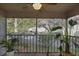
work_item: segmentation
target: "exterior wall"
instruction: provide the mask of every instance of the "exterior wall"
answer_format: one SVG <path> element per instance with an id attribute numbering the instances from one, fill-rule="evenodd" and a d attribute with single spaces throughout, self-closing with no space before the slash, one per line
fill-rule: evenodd
<path id="1" fill-rule="evenodd" d="M 3 12 L 0 11 L 0 41 L 5 38 L 5 19 L 3 15 Z"/>
<path id="2" fill-rule="evenodd" d="M 0 40 L 2 40 L 5 36 L 5 19 L 2 17 L 0 17 Z"/>

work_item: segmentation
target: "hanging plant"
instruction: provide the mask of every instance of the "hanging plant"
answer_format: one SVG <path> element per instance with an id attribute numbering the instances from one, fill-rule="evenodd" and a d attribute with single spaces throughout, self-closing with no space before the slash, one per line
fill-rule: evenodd
<path id="1" fill-rule="evenodd" d="M 71 20 L 73 19 L 69 20 L 69 25 L 72 26 L 73 26 L 77 24 L 76 20 Z"/>

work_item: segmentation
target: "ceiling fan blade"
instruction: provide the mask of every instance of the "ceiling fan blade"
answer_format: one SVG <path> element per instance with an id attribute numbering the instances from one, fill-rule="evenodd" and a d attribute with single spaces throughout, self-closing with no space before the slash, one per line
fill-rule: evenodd
<path id="1" fill-rule="evenodd" d="M 22 7 L 22 9 L 26 9 L 27 8 L 32 7 L 33 4 L 31 3 L 27 3 L 26 5 Z"/>
<path id="2" fill-rule="evenodd" d="M 57 3 L 47 3 L 45 4 L 53 5 L 57 5 Z"/>

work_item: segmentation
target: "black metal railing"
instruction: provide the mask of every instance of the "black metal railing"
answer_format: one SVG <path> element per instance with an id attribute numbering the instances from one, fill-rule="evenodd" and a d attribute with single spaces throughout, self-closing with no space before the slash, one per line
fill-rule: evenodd
<path id="1" fill-rule="evenodd" d="M 57 38 L 56 37 L 55 35 L 48 35 L 44 34 L 43 36 L 43 34 L 39 35 L 38 34 L 36 39 L 36 35 L 32 35 L 28 34 L 29 35 L 23 34 L 19 34 L 15 35 L 17 34 L 11 34 L 13 35 L 9 34 L 7 35 L 9 39 L 9 37 L 13 38 L 16 38 L 18 41 L 15 46 L 15 55 L 60 55 L 61 52 L 59 48 L 60 48 L 61 44 L 64 52 L 65 50 L 65 43 L 63 42 L 62 44 L 61 40 L 64 40 L 65 36 L 61 36 Z M 69 48 L 70 52 L 74 55 L 79 55 L 79 47 L 78 40 L 79 42 L 79 37 L 73 36 L 68 36 L 70 37 L 69 40 Z"/>

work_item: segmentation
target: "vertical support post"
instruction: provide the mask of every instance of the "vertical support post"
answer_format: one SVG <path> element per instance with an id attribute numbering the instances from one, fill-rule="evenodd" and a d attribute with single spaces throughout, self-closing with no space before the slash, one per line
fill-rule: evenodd
<path id="1" fill-rule="evenodd" d="M 1 41 L 6 39 L 6 21 L 4 16 L 0 16 L 0 43 Z"/>
<path id="2" fill-rule="evenodd" d="M 35 32 L 36 36 L 36 53 L 37 51 L 37 41 L 38 31 L 37 27 L 38 27 L 37 23 L 38 25 L 38 18 L 37 18 L 39 15 L 39 11 L 36 11 L 36 34 Z"/>
<path id="3" fill-rule="evenodd" d="M 38 22 L 36 17 L 36 34 L 35 32 L 36 36 L 36 53 L 37 51 L 37 36 L 38 30 L 37 32 L 38 28 L 37 30 L 37 23 L 38 25 L 37 21 Z"/>
<path id="4" fill-rule="evenodd" d="M 65 40 L 66 40 L 65 44 L 66 44 L 65 48 L 65 52 L 68 53 L 69 53 L 69 44 L 68 33 L 68 19 L 66 19 L 65 23 L 66 21 L 65 33 Z"/>
<path id="5" fill-rule="evenodd" d="M 7 41 L 7 18 L 5 18 L 5 39 L 3 39 Z M 4 54 L 7 55 L 7 52 Z"/>
<path id="6" fill-rule="evenodd" d="M 7 41 L 7 18 L 5 18 L 5 38 Z"/>

